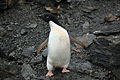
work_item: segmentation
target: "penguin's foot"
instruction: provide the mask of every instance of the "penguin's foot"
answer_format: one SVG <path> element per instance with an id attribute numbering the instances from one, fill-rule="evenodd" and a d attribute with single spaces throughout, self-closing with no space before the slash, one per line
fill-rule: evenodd
<path id="1" fill-rule="evenodd" d="M 51 71 L 47 71 L 49 72 L 45 75 L 50 77 L 54 75 Z"/>
<path id="2" fill-rule="evenodd" d="M 62 73 L 69 72 L 71 71 L 65 68 L 63 68 Z"/>

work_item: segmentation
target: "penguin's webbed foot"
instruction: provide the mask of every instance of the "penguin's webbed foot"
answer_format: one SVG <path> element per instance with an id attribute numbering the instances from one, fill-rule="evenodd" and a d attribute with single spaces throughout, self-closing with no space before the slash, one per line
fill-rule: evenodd
<path id="1" fill-rule="evenodd" d="M 45 75 L 50 77 L 54 75 L 52 72 L 53 71 L 47 71 L 49 72 Z"/>
<path id="2" fill-rule="evenodd" d="M 69 72 L 71 71 L 65 68 L 63 68 L 62 73 Z"/>

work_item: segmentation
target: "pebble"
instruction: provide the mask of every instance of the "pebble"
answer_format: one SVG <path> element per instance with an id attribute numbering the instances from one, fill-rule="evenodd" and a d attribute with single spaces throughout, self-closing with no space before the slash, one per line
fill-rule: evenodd
<path id="1" fill-rule="evenodd" d="M 38 63 L 42 61 L 42 55 L 40 54 L 39 53 L 36 57 L 32 58 L 31 63 Z"/>
<path id="2" fill-rule="evenodd" d="M 37 27 L 37 23 L 32 23 L 34 24 L 31 24 L 25 27 L 28 28 L 36 28 Z"/>
<path id="3" fill-rule="evenodd" d="M 5 30 L 6 29 L 1 26 L 0 27 L 0 37 L 2 37 L 8 32 Z"/>
<path id="4" fill-rule="evenodd" d="M 20 31 L 21 35 L 23 35 L 27 34 L 27 31 L 24 29 L 21 29 L 21 33 Z"/>

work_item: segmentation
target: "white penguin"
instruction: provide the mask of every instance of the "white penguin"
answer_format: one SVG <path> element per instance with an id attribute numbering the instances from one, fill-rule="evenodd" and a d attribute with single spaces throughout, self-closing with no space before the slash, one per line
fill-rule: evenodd
<path id="1" fill-rule="evenodd" d="M 62 72 L 70 72 L 70 71 L 66 69 L 68 67 L 70 60 L 71 55 L 70 50 L 70 41 L 68 33 L 65 29 L 60 26 L 56 24 L 52 21 L 49 21 L 50 28 L 51 30 L 49 35 L 48 46 L 48 51 L 47 64 L 48 74 L 47 72 L 46 76 L 51 76 L 54 74 L 52 73 L 53 67 L 61 67 L 63 68 Z"/>
<path id="2" fill-rule="evenodd" d="M 67 70 L 67 68 L 69 64 L 71 55 L 70 50 L 70 39 L 68 33 L 65 29 L 61 27 L 58 21 L 55 16 L 48 14 L 46 14 L 40 17 L 45 21 L 50 23 L 49 24 L 51 30 L 49 34 L 48 45 L 48 53 L 47 60 L 47 64 L 48 74 L 47 72 L 46 76 L 53 76 L 53 75 L 52 71 L 54 67 L 59 67 L 63 68 L 62 72 L 64 73 L 65 72 L 69 72 L 71 71 Z"/>

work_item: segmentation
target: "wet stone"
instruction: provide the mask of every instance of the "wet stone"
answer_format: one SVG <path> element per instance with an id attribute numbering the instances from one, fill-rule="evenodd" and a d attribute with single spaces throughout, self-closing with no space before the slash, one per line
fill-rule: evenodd
<path id="1" fill-rule="evenodd" d="M 33 70 L 29 64 L 23 64 L 22 68 L 21 73 L 25 80 L 30 80 L 32 76 L 34 78 L 37 76 L 35 75 L 37 72 Z"/>

